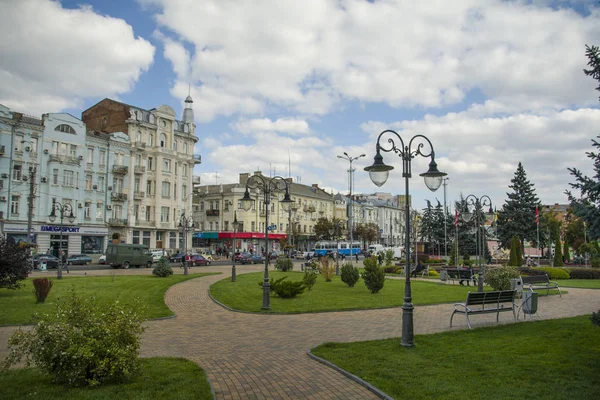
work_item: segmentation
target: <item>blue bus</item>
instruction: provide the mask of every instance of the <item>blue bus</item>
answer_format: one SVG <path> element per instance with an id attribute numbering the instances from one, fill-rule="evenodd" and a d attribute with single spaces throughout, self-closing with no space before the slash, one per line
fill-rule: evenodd
<path id="1" fill-rule="evenodd" d="M 318 241 L 315 245 L 315 257 L 321 257 L 326 256 L 328 252 L 337 253 L 341 255 L 348 256 L 353 255 L 360 254 L 361 246 L 360 241 L 354 241 L 351 250 L 349 241 Z"/>

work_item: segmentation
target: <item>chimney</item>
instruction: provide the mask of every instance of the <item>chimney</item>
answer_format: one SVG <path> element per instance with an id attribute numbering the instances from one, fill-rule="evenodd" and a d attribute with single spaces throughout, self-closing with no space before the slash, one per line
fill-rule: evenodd
<path id="1" fill-rule="evenodd" d="M 312 184 L 312 187 L 316 189 L 319 189 L 318 184 Z"/>

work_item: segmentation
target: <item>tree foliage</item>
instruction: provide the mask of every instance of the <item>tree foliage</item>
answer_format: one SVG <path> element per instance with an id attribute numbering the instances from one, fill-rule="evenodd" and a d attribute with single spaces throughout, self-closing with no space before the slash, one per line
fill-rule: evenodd
<path id="1" fill-rule="evenodd" d="M 497 234 L 502 247 L 509 248 L 511 238 L 515 236 L 519 237 L 521 241 L 521 248 L 523 248 L 525 241 L 537 243 L 537 228 L 535 216 L 536 206 L 539 206 L 540 202 L 535 192 L 534 184 L 527 180 L 526 173 L 521 162 L 519 162 L 517 169 L 509 187 L 513 191 L 507 194 L 508 198 L 502 208 L 498 213 L 497 226 Z"/>
<path id="2" fill-rule="evenodd" d="M 362 278 L 366 286 L 370 292 L 374 294 L 379 292 L 383 288 L 385 279 L 385 275 L 384 268 L 379 266 L 376 257 L 369 257 L 364 260 L 364 271 L 362 274 Z"/>
<path id="3" fill-rule="evenodd" d="M 21 281 L 27 278 L 27 277 L 32 271 L 31 259 L 29 253 L 29 248 L 18 244 L 11 238 L 7 239 L 3 237 L 0 237 L 0 288 L 17 289 L 21 286 Z"/>
<path id="4" fill-rule="evenodd" d="M 357 227 L 355 231 L 356 238 L 358 238 L 365 244 L 374 242 L 377 240 L 379 233 L 379 227 L 374 223 L 369 223 L 365 224 L 362 224 Z"/>

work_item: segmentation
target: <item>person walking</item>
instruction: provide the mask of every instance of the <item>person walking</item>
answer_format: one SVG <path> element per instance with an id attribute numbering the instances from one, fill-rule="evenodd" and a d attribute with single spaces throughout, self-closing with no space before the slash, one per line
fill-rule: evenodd
<path id="1" fill-rule="evenodd" d="M 377 255 L 379 265 L 381 266 L 383 261 L 383 257 L 381 253 L 379 253 L 378 256 Z"/>

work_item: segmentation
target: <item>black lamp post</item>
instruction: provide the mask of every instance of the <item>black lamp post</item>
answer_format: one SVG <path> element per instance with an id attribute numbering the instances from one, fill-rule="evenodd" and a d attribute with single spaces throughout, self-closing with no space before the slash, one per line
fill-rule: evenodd
<path id="1" fill-rule="evenodd" d="M 467 210 L 461 214 L 462 220 L 468 223 L 475 216 L 476 238 L 476 260 L 479 268 L 478 279 L 478 292 L 483 292 L 483 287 L 485 268 L 483 260 L 485 254 L 484 247 L 488 243 L 484 243 L 485 236 L 482 231 L 484 219 L 483 212 L 483 207 L 489 207 L 489 209 L 485 216 L 488 220 L 493 218 L 494 213 L 492 207 L 492 202 L 489 196 L 485 195 L 478 197 L 470 193 L 465 199 Z M 469 212 L 469 206 L 473 205 L 473 213 Z"/>
<path id="2" fill-rule="evenodd" d="M 553 265 L 553 256 L 551 252 L 551 234 L 549 229 L 547 229 L 544 234 L 548 247 L 548 255 L 549 261 L 551 268 Z"/>
<path id="3" fill-rule="evenodd" d="M 353 228 L 354 230 L 353 211 L 354 203 L 352 199 L 353 177 L 353 170 L 352 163 L 356 160 L 360 158 L 365 157 L 365 153 L 355 157 L 350 156 L 347 152 L 343 152 L 343 156 L 338 154 L 337 158 L 348 160 L 350 165 L 349 170 L 349 192 L 350 206 L 348 209 L 348 225 L 350 240 L 350 260 L 352 261 L 353 254 L 354 250 L 353 243 Z M 360 252 L 360 249 L 357 250 Z"/>
<path id="4" fill-rule="evenodd" d="M 268 237 L 269 219 L 269 205 L 271 202 L 271 197 L 284 189 L 285 193 L 283 200 L 279 201 L 284 211 L 288 211 L 293 202 L 290 197 L 289 188 L 289 183 L 283 178 L 279 176 L 271 177 L 266 177 L 261 174 L 254 174 L 248 178 L 244 195 L 241 201 L 242 208 L 247 211 L 251 208 L 254 201 L 250 196 L 249 189 L 259 189 L 263 195 L 263 201 L 265 208 L 265 237 L 266 241 L 265 254 L 264 283 L 263 281 L 263 304 L 261 309 L 266 310 L 270 310 L 270 286 L 268 274 L 268 267 L 270 254 Z"/>
<path id="5" fill-rule="evenodd" d="M 443 177 L 448 174 L 439 171 L 435 159 L 435 153 L 429 138 L 419 134 L 412 137 L 406 146 L 398 133 L 392 130 L 385 130 L 379 134 L 376 146 L 376 152 L 373 165 L 365 168 L 374 184 L 380 187 L 388 180 L 389 172 L 395 167 L 384 164 L 381 151 L 396 153 L 402 160 L 403 170 L 402 175 L 405 179 L 405 221 L 406 225 L 405 236 L 405 248 L 410 250 L 410 235 L 409 180 L 412 176 L 411 163 L 413 158 L 420 156 L 431 159 L 428 171 L 419 175 L 424 177 L 426 186 L 433 192 L 441 186 Z M 410 276 L 410 257 L 407 258 L 404 302 L 402 306 L 403 312 L 401 345 L 407 347 L 414 347 L 413 309 Z M 389 147 L 381 146 L 381 139 L 384 134 L 391 136 L 387 140 Z M 429 146 L 429 152 L 423 152 L 425 140 Z M 396 146 L 395 140 L 400 141 L 400 147 Z M 415 147 L 413 150 L 413 143 L 416 139 Z"/>
<path id="6" fill-rule="evenodd" d="M 59 250 L 59 260 L 57 272 L 57 279 L 62 279 L 62 270 L 63 264 L 62 249 L 63 227 L 63 220 L 66 213 L 68 213 L 67 218 L 70 223 L 74 222 L 76 218 L 73 214 L 73 209 L 72 205 L 68 203 L 64 204 L 58 203 L 54 197 L 52 203 L 52 208 L 49 217 L 50 222 L 56 221 L 56 212 L 60 212 L 60 224 L 59 231 L 60 229 Z"/>
<path id="7" fill-rule="evenodd" d="M 232 282 L 236 282 L 236 266 L 235 262 L 236 246 L 236 232 L 239 225 L 239 223 L 237 220 L 237 215 L 235 210 L 234 213 L 234 220 L 232 224 L 233 228 L 233 243 L 232 250 L 233 254 L 232 263 L 232 275 L 231 280 Z"/>
<path id="8" fill-rule="evenodd" d="M 188 262 L 186 259 L 188 253 L 187 250 L 187 236 L 189 231 L 193 230 L 195 226 L 192 216 L 186 217 L 185 212 L 181 214 L 180 221 L 178 226 L 181 230 L 184 236 L 183 237 L 184 257 L 183 261 L 184 267 L 184 275 L 188 275 Z"/>
<path id="9" fill-rule="evenodd" d="M 332 221 L 332 225 L 329 230 L 329 232 L 331 236 L 335 236 L 336 244 L 336 276 L 339 276 L 339 237 L 343 229 L 342 225 L 343 221 L 342 220 L 338 220 L 336 221 Z M 350 245 L 350 260 L 352 257 L 352 248 Z"/>

